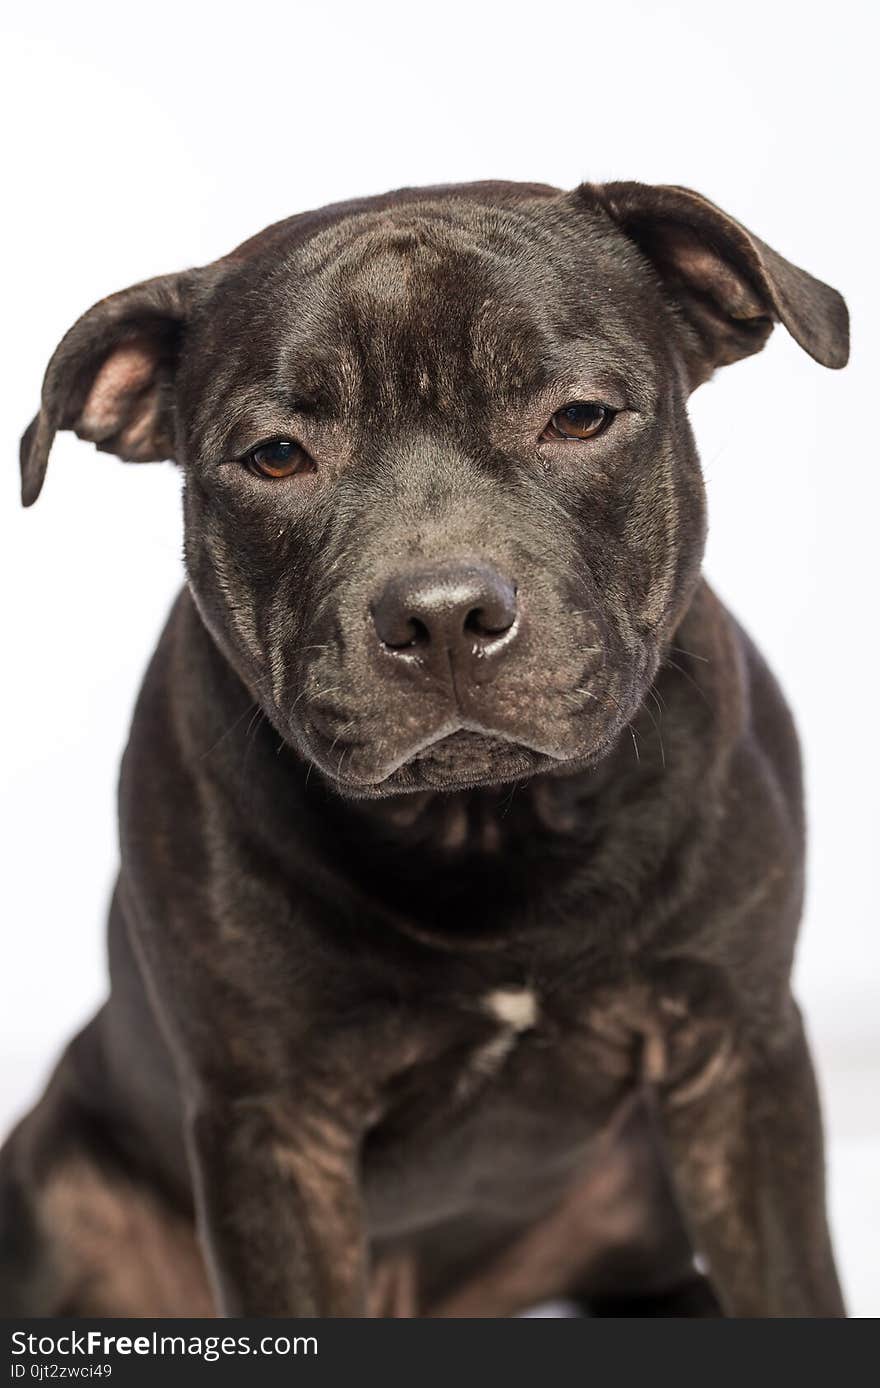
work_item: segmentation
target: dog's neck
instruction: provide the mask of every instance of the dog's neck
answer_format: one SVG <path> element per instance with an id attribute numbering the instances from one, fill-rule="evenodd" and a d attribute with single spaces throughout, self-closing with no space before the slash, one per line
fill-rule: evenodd
<path id="1" fill-rule="evenodd" d="M 575 831 L 577 819 L 572 803 L 572 787 L 566 779 L 543 774 L 502 787 L 446 792 L 415 792 L 369 803 L 367 812 L 387 825 L 390 831 L 405 835 L 409 830 L 423 833 L 429 825 L 439 849 L 451 853 L 468 850 L 491 854 L 500 851 L 508 831 L 521 822 L 523 810 L 536 828 L 562 835 Z"/>

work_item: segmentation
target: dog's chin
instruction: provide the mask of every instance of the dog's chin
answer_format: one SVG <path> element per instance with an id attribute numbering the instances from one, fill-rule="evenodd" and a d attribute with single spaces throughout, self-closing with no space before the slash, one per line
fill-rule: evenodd
<path id="1" fill-rule="evenodd" d="M 570 757 L 486 733 L 459 729 L 415 750 L 389 769 L 356 778 L 322 769 L 325 776 L 339 793 L 352 798 L 377 798 L 429 791 L 442 793 L 503 786 L 525 780 L 540 773 L 589 764 L 600 751 L 599 747 L 589 754 L 577 753 Z"/>

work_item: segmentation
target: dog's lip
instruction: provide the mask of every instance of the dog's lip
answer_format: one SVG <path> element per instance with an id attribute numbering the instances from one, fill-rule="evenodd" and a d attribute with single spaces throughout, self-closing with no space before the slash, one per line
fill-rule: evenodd
<path id="1" fill-rule="evenodd" d="M 390 762 L 379 776 L 367 777 L 346 776 L 333 778 L 341 783 L 364 788 L 379 788 L 384 785 L 398 772 L 408 766 L 418 762 L 424 754 L 464 733 L 478 735 L 489 741 L 507 745 L 512 749 L 543 757 L 555 763 L 563 764 L 571 759 L 568 755 L 530 742 L 523 738 L 465 720 L 442 728 L 411 747 Z"/>

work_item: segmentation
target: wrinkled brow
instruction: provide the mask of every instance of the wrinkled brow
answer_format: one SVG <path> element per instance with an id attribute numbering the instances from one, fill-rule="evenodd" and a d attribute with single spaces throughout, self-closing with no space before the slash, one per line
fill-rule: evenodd
<path id="1" fill-rule="evenodd" d="M 651 412 L 659 394 L 658 368 L 646 346 L 626 335 L 613 319 L 579 329 L 553 320 L 551 308 L 484 299 L 468 313 L 436 315 L 431 323 L 419 315 L 347 312 L 325 299 L 292 307 L 252 342 L 253 357 L 240 349 L 221 358 L 207 375 L 188 441 L 188 452 L 207 458 L 226 459 L 265 437 L 291 430 L 295 419 L 305 417 L 325 426 L 375 428 L 415 410 L 452 418 L 465 402 L 490 414 L 506 406 L 521 411 L 569 386 L 572 398 L 598 398 L 616 406 Z"/>
<path id="2" fill-rule="evenodd" d="M 601 340 L 594 335 L 582 337 L 578 335 L 563 341 L 547 366 L 540 388 L 542 393 L 564 389 L 566 385 L 592 391 L 593 395 L 586 398 L 606 399 L 608 404 L 619 404 L 649 414 L 656 409 L 661 388 L 661 379 L 656 364 L 648 351 L 630 343 L 625 347 L 608 340 Z"/>
<path id="3" fill-rule="evenodd" d="M 403 400 L 410 409 L 428 409 L 436 415 L 451 414 L 461 403 L 461 374 L 441 362 L 439 371 L 409 361 L 409 381 L 386 382 L 386 391 L 366 404 L 366 379 L 355 356 L 340 351 L 334 358 L 298 358 L 294 366 L 270 374 L 267 379 L 242 382 L 222 371 L 213 382 L 195 418 L 191 444 L 198 455 L 219 460 L 235 457 L 259 440 L 295 430 L 295 421 L 306 419 L 318 425 L 346 429 L 398 413 Z M 559 344 L 551 359 L 501 365 L 494 359 L 489 370 L 477 371 L 486 411 L 493 413 L 506 408 L 525 413 L 568 399 L 598 399 L 615 407 L 650 413 L 657 407 L 658 378 L 650 360 L 619 352 L 592 339 Z"/>

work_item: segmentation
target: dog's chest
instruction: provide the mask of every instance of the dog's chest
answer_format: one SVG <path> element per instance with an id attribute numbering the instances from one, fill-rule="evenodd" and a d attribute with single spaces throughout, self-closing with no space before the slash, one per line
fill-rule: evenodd
<path id="1" fill-rule="evenodd" d="M 638 1012 L 629 996 L 612 989 L 574 1000 L 558 988 L 510 981 L 486 986 L 474 992 L 448 994 L 418 1019 L 424 1050 L 415 1047 L 412 1061 L 396 1079 L 398 1095 L 431 1094 L 433 1111 L 458 1115 L 479 1095 L 483 1106 L 493 1096 L 509 1102 L 527 1101 L 535 1108 L 554 1104 L 573 1087 L 587 1100 L 591 1090 L 604 1094 L 634 1070 L 635 1036 L 645 1008 Z"/>
<path id="2" fill-rule="evenodd" d="M 386 1109 L 366 1144 L 364 1174 L 372 1227 L 388 1231 L 405 1211 L 419 1210 L 423 1218 L 442 1219 L 468 1208 L 511 1209 L 557 1173 L 561 1179 L 581 1161 L 591 1142 L 604 1130 L 633 1084 L 633 1053 L 626 1028 L 605 1023 L 574 1023 L 539 987 L 510 982 L 482 990 L 476 997 L 451 999 L 447 1033 L 431 1052 L 399 1073 L 386 1095 Z"/>
<path id="3" fill-rule="evenodd" d="M 386 1095 L 386 1106 L 364 1149 L 364 1186 L 372 1231 L 394 1237 L 416 1222 L 441 1222 L 478 1209 L 488 1218 L 514 1219 L 561 1190 L 614 1140 L 618 1125 L 648 1083 L 682 1084 L 690 1095 L 715 1082 L 730 1057 L 730 1018 L 712 969 L 687 966 L 585 985 L 582 975 L 552 978 L 528 985 L 502 982 L 468 993 L 450 993 L 433 1014 L 420 1013 L 427 1050 L 403 1067 Z"/>

